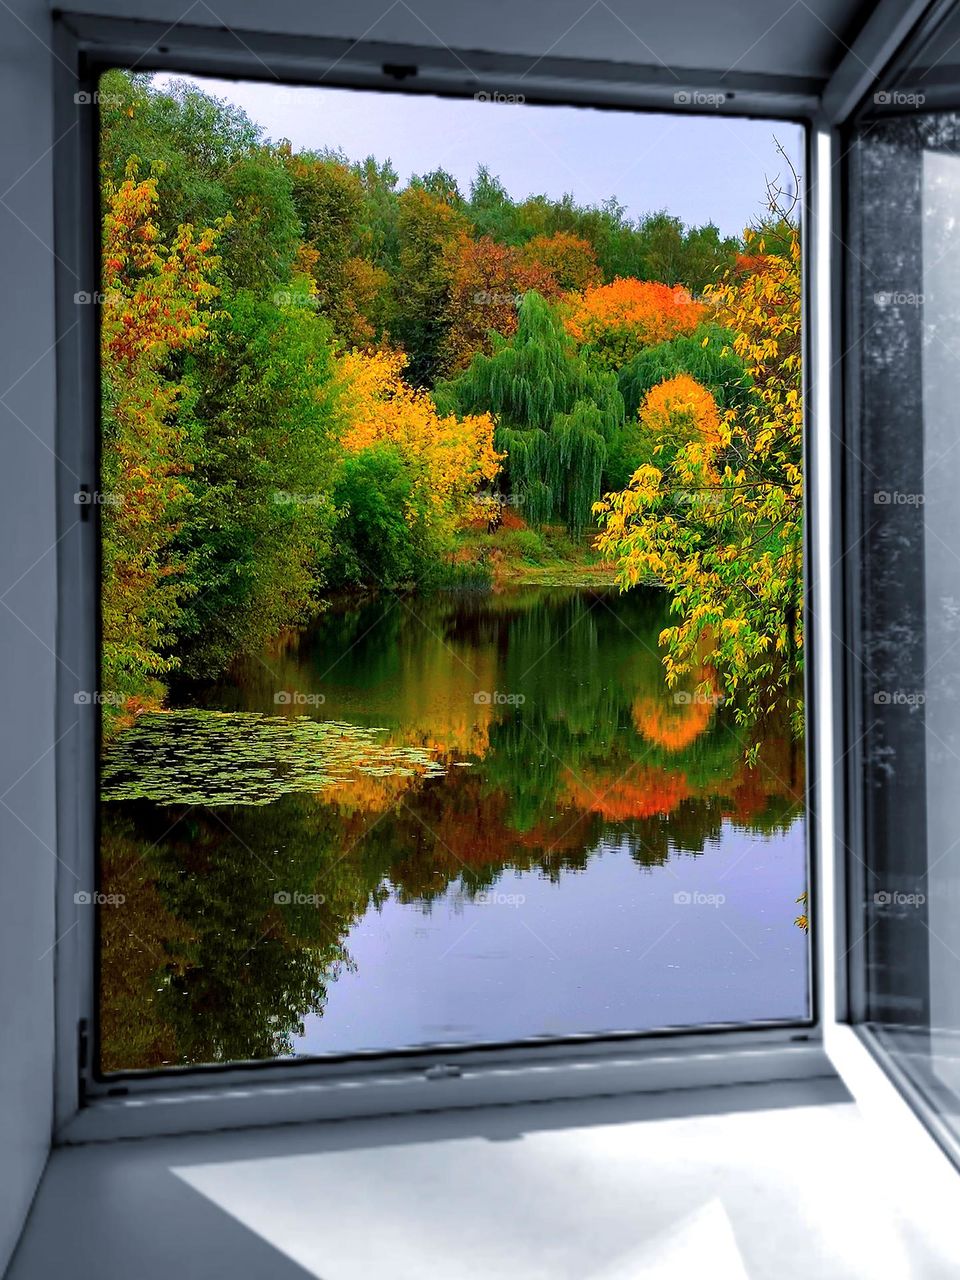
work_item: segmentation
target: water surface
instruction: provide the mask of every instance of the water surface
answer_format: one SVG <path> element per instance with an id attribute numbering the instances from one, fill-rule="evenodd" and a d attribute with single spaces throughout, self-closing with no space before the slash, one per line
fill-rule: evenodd
<path id="1" fill-rule="evenodd" d="M 106 1069 L 566 1034 L 806 1017 L 808 1001 L 806 939 L 793 923 L 805 881 L 802 751 L 784 726 L 767 725 L 757 766 L 744 764 L 745 731 L 719 699 L 689 686 L 667 690 L 656 639 L 668 619 L 658 593 L 530 587 L 505 592 L 394 596 L 335 603 L 310 630 L 241 665 L 228 682 L 174 689 L 173 715 L 144 717 L 106 757 L 102 813 L 102 889 L 125 899 L 102 907 L 102 1060 Z"/>

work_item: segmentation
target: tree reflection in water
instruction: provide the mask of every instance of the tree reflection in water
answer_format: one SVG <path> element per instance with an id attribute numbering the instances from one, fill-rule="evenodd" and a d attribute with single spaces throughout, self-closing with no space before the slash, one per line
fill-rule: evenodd
<path id="1" fill-rule="evenodd" d="M 302 765 L 303 740 L 321 738 L 311 726 L 277 724 L 268 758 L 211 752 L 209 791 L 192 766 L 188 788 L 163 804 L 147 798 L 105 800 L 101 807 L 101 890 L 124 900 L 101 908 L 101 1063 L 105 1071 L 291 1054 L 308 1015 L 322 1015 L 328 990 L 350 967 L 349 934 L 367 914 L 390 900 L 430 904 L 456 888 L 466 901 L 513 871 L 533 872 L 562 886 L 566 875 L 585 871 L 601 845 L 618 848 L 640 868 L 662 866 L 679 854 L 699 854 L 728 828 L 769 838 L 785 832 L 803 817 L 803 753 L 784 723 L 762 725 L 758 764 L 745 765 L 746 731 L 709 691 L 709 672 L 680 690 L 667 690 L 656 640 L 666 621 L 662 597 L 655 592 L 522 588 L 508 592 L 377 598 L 336 603 L 308 633 L 291 636 L 223 683 L 174 689 L 175 707 L 283 718 L 353 726 L 368 755 L 339 765 L 334 778 L 303 767 L 303 791 L 281 785 L 267 804 L 262 786 Z M 140 735 L 123 794 L 138 795 L 136 770 L 156 765 L 169 722 L 181 737 L 204 717 L 159 717 L 134 729 Z M 255 804 L 243 790 L 253 775 L 261 780 Z M 231 769 L 236 771 L 237 793 L 229 804 Z"/>

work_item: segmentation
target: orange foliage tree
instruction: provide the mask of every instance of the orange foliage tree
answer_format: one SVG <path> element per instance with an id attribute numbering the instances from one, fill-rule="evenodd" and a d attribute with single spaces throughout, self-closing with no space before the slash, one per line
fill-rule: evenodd
<path id="1" fill-rule="evenodd" d="M 571 298 L 565 314 L 565 329 L 579 342 L 586 345 L 596 360 L 606 368 L 620 369 L 644 347 L 660 343 L 693 331 L 704 319 L 707 308 L 693 300 L 685 288 L 630 278 L 617 278 L 609 284 L 589 287 Z"/>
<path id="2" fill-rule="evenodd" d="M 446 371 L 452 374 L 464 370 L 477 352 L 491 353 L 490 334 L 492 330 L 508 338 L 517 331 L 518 309 L 524 293 L 533 289 L 548 299 L 556 299 L 560 292 L 556 278 L 550 268 L 538 261 L 526 261 L 517 249 L 484 236 L 480 240 L 460 239 L 451 241 L 445 250 L 450 283 L 448 307 L 450 326 L 446 336 L 443 364 Z"/>
<path id="3" fill-rule="evenodd" d="M 204 314 L 217 291 L 210 278 L 218 263 L 213 253 L 216 231 L 182 226 L 168 245 L 163 243 L 155 221 L 158 199 L 154 178 L 138 181 L 133 169 L 119 186 L 104 184 L 106 208 L 103 227 L 103 304 L 101 326 L 103 396 L 102 525 L 102 660 L 105 728 L 107 732 L 141 703 L 155 699 L 161 691 L 156 679 L 175 665 L 168 653 L 184 590 L 181 565 L 172 550 L 186 489 L 178 456 L 182 435 L 175 420 L 184 389 L 169 372 L 171 356 L 206 337 Z"/>

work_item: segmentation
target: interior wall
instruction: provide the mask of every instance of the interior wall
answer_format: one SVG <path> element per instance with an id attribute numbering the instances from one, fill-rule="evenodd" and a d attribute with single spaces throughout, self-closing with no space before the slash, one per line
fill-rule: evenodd
<path id="1" fill-rule="evenodd" d="M 52 1118 L 54 1034 L 53 1001 L 55 827 L 54 744 L 56 514 L 54 495 L 55 357 L 52 180 L 52 58 L 49 16 L 40 0 L 6 0 L 0 7 L 0 276 L 4 301 L 0 309 L 0 632 L 0 705 L 3 727 L 0 742 L 0 1134 L 0 1273 L 4 1272 L 49 1153 Z"/>

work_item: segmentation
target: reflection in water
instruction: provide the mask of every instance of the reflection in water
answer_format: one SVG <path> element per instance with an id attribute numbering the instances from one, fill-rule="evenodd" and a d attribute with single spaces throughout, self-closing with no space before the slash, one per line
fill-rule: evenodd
<path id="1" fill-rule="evenodd" d="M 666 619 L 657 593 L 520 588 L 508 593 L 391 597 L 335 604 L 309 632 L 287 640 L 217 685 L 181 689 L 172 701 L 186 715 L 145 717 L 105 761 L 105 796 L 102 811 L 102 891 L 125 899 L 102 907 L 101 1041 L 105 1070 L 522 1036 L 805 1017 L 807 1007 L 805 939 L 793 926 L 794 900 L 804 886 L 802 750 L 785 728 L 767 725 L 757 766 L 745 766 L 743 730 L 704 683 L 667 691 L 656 642 Z"/>

